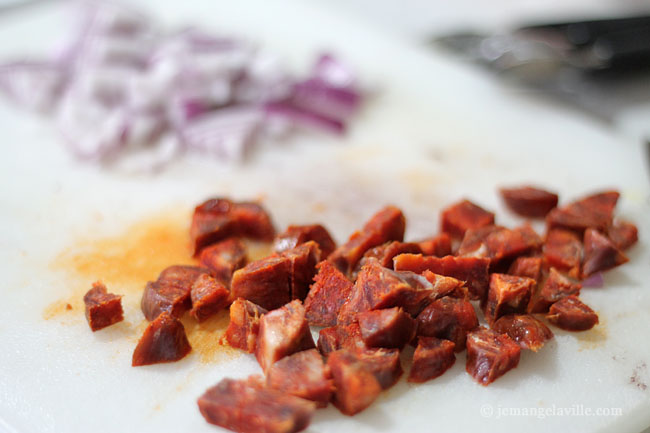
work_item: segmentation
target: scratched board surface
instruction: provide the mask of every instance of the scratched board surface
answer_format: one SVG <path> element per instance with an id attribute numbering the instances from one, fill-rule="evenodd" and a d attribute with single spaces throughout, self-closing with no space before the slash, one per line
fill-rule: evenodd
<path id="1" fill-rule="evenodd" d="M 50 123 L 0 102 L 3 156 L 0 160 L 0 292 L 4 301 L 0 313 L 0 430 L 21 432 L 218 431 L 204 421 L 197 410 L 196 397 L 223 377 L 243 377 L 260 371 L 253 357 L 217 343 L 229 319 L 224 312 L 200 326 L 183 319 L 194 351 L 178 363 L 138 368 L 129 367 L 133 348 L 146 325 L 138 306 L 143 285 L 167 265 L 192 262 L 187 239 L 192 206 L 213 195 L 262 200 L 280 229 L 291 223 L 324 222 L 340 243 L 379 207 L 389 203 L 402 207 L 407 217 L 407 240 L 437 233 L 439 209 L 464 196 L 497 213 L 497 222 L 508 226 L 522 222 L 498 201 L 497 186 L 532 182 L 559 192 L 563 203 L 586 193 L 612 187 L 622 191 L 617 214 L 638 223 L 642 239 L 629 253 L 631 263 L 605 274 L 605 288 L 584 290 L 582 298 L 599 313 L 601 323 L 591 331 L 573 334 L 557 330 L 555 339 L 537 354 L 523 353 L 519 367 L 485 389 L 464 373 L 464 353 L 444 376 L 420 386 L 401 381 L 365 412 L 347 418 L 331 407 L 316 413 L 309 432 L 442 431 L 600 431 L 635 432 L 650 425 L 648 328 L 650 323 L 649 191 L 641 146 L 573 114 L 532 103 L 436 53 L 424 53 L 326 11 L 289 0 L 268 4 L 262 1 L 169 3 L 160 12 L 153 1 L 141 5 L 172 27 L 191 22 L 213 29 L 248 35 L 284 56 L 296 70 L 305 69 L 318 50 L 329 47 L 352 62 L 364 78 L 378 89 L 345 139 L 301 133 L 282 143 L 263 143 L 246 164 L 237 167 L 195 157 L 181 158 L 157 175 L 131 174 L 81 164 L 69 157 Z M 42 51 L 64 22 L 61 3 L 29 8 L 0 18 L 0 55 Z M 125 322 L 96 333 L 90 332 L 83 315 L 81 296 L 97 278 L 105 281 L 110 290 L 124 295 Z M 589 411 L 621 410 L 621 416 L 589 416 Z M 518 416 L 509 410 L 549 410 L 534 416 Z M 267 246 L 252 244 L 252 256 L 264 256 Z M 574 411 L 561 417 L 560 410 Z"/>

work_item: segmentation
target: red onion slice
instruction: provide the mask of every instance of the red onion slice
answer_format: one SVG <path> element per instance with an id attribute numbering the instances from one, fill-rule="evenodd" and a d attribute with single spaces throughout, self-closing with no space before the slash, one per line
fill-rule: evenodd
<path id="1" fill-rule="evenodd" d="M 295 126 L 320 129 L 335 134 L 343 134 L 345 131 L 345 126 L 343 122 L 337 119 L 323 115 L 319 113 L 298 107 L 288 102 L 271 102 L 264 105 L 267 116 L 272 118 L 277 117 L 283 118 Z"/>
<path id="2" fill-rule="evenodd" d="M 602 273 L 598 272 L 598 273 L 593 274 L 588 277 L 582 281 L 582 285 L 583 287 L 592 288 L 600 288 L 604 286 L 604 279 Z"/>

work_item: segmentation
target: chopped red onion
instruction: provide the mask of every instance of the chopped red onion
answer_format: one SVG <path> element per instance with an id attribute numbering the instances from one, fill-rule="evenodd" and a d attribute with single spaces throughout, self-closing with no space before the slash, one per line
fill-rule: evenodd
<path id="1" fill-rule="evenodd" d="M 311 110 L 336 119 L 343 120 L 351 116 L 358 110 L 361 98 L 358 93 L 348 88 L 338 87 L 333 87 L 321 80 L 317 79 L 311 79 L 302 82 L 296 83 L 293 89 L 293 94 L 291 100 L 293 104 L 306 109 Z"/>
<path id="2" fill-rule="evenodd" d="M 343 134 L 345 131 L 345 126 L 342 121 L 293 105 L 288 102 L 270 102 L 265 105 L 265 111 L 268 117 L 280 117 L 285 119 L 293 125 L 302 127 L 319 129 L 336 134 Z"/>
<path id="3" fill-rule="evenodd" d="M 65 74 L 60 64 L 52 62 L 24 61 L 0 65 L 0 89 L 9 98 L 19 105 L 32 110 L 44 112 L 53 108 L 61 92 L 65 79 Z"/>
<path id="4" fill-rule="evenodd" d="M 598 272 L 598 273 L 593 274 L 588 277 L 582 281 L 582 285 L 583 287 L 592 288 L 600 288 L 604 286 L 604 279 L 602 273 Z"/>
<path id="5" fill-rule="evenodd" d="M 321 55 L 317 60 L 312 70 L 312 76 L 323 81 L 333 87 L 346 88 L 354 88 L 357 86 L 356 79 L 356 75 L 349 67 L 334 56 L 326 53 Z"/>

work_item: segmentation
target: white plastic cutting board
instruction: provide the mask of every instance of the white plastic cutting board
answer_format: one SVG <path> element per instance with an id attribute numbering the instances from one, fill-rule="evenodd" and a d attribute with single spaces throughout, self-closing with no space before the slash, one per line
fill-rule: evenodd
<path id="1" fill-rule="evenodd" d="M 263 199 L 280 229 L 290 223 L 324 222 L 340 242 L 386 202 L 401 206 L 408 218 L 407 238 L 413 239 L 437 232 L 439 209 L 463 196 L 497 212 L 497 221 L 508 226 L 520 222 L 502 208 L 495 191 L 498 185 L 532 182 L 559 191 L 564 202 L 588 192 L 613 186 L 622 192 L 618 213 L 638 223 L 642 241 L 628 253 L 632 262 L 606 274 L 604 289 L 585 289 L 582 298 L 600 314 L 601 325 L 582 335 L 557 331 L 555 340 L 537 354 L 523 353 L 519 367 L 485 389 L 464 373 L 464 353 L 451 370 L 432 382 L 412 386 L 402 380 L 366 411 L 350 419 L 331 407 L 316 413 L 309 432 L 523 431 L 636 432 L 650 425 L 650 346 L 646 335 L 650 325 L 650 251 L 648 247 L 650 192 L 641 144 L 623 140 L 604 128 L 555 107 L 543 106 L 506 92 L 495 83 L 435 53 L 425 53 L 311 5 L 292 0 L 219 2 L 205 1 L 168 2 L 162 9 L 152 0 L 143 5 L 169 25 L 197 23 L 218 31 L 246 34 L 285 56 L 296 69 L 305 68 L 320 49 L 332 49 L 354 64 L 364 79 L 380 88 L 344 139 L 304 134 L 282 144 L 264 144 L 245 166 L 230 167 L 202 158 L 183 158 L 158 175 L 129 175 L 77 163 L 65 151 L 51 124 L 0 102 L 0 296 L 0 430 L 22 432 L 218 432 L 204 421 L 196 408 L 196 397 L 223 377 L 242 377 L 260 370 L 252 357 L 232 351 L 199 349 L 179 363 L 139 368 L 130 367 L 132 351 L 142 326 L 138 294 L 119 277 L 154 260 L 163 250 L 141 248 L 139 257 L 126 256 L 124 270 L 105 263 L 106 275 L 75 275 L 74 246 L 100 238 L 114 239 L 96 245 L 113 248 L 113 258 L 147 236 L 145 222 L 162 218 L 184 234 L 192 206 L 212 195 Z M 0 16 L 0 55 L 44 51 L 53 35 L 64 31 L 63 4 L 55 2 Z M 118 281 L 109 288 L 125 295 L 126 323 L 92 334 L 77 306 L 92 278 Z M 620 407 L 623 416 L 499 416 L 506 409 L 554 408 L 584 412 Z M 212 346 L 217 338 L 204 334 L 203 345 Z M 74 310 L 58 310 L 69 299 Z M 157 238 L 156 249 L 166 243 Z"/>

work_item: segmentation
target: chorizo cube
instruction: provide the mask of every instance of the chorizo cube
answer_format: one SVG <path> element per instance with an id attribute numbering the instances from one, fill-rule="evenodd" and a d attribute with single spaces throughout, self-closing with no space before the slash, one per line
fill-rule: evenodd
<path id="1" fill-rule="evenodd" d="M 467 257 L 484 257 L 489 258 L 488 250 L 485 244 L 486 240 L 490 234 L 497 232 L 508 230 L 502 226 L 492 225 L 487 225 L 476 228 L 471 228 L 466 230 L 456 252 L 456 256 Z"/>
<path id="2" fill-rule="evenodd" d="M 571 295 L 579 295 L 582 285 L 571 280 L 552 267 L 547 275 L 538 286 L 536 291 L 531 298 L 528 307 L 528 313 L 546 313 L 551 305 L 564 297 Z"/>
<path id="3" fill-rule="evenodd" d="M 440 339 L 433 337 L 419 337 L 417 346 L 414 353 L 411 369 L 409 373 L 408 382 L 421 383 L 439 377 L 455 363 L 454 343 L 448 340 Z"/>
<path id="4" fill-rule="evenodd" d="M 486 304 L 484 309 L 486 320 L 491 324 L 501 316 L 514 313 L 525 313 L 533 290 L 536 284 L 535 280 L 525 277 L 520 277 L 504 274 L 492 273 L 490 281 L 490 286 Z"/>
<path id="5" fill-rule="evenodd" d="M 321 253 L 317 243 L 313 241 L 308 241 L 292 249 L 284 251 L 281 256 L 290 260 L 290 266 L 291 299 L 298 299 L 302 301 L 305 299 L 309 291 L 309 288 L 316 273 L 316 264 L 320 261 Z"/>
<path id="6" fill-rule="evenodd" d="M 475 310 L 471 303 L 466 300 L 450 297 L 444 297 L 434 301 L 421 312 L 417 317 L 417 333 L 418 337 L 433 337 L 445 339 L 452 341 L 455 345 L 455 350 L 458 352 L 464 350 L 467 334 L 479 325 Z"/>
<path id="7" fill-rule="evenodd" d="M 199 276 L 209 272 L 207 269 L 193 266 L 186 266 L 176 265 L 167 268 L 161 272 L 156 282 L 147 282 L 141 301 L 141 309 L 146 319 L 150 321 L 154 320 L 157 316 L 163 312 L 168 312 L 175 317 L 180 317 L 183 313 L 191 308 L 191 289 L 194 283 Z"/>
<path id="8" fill-rule="evenodd" d="M 572 295 L 563 298 L 553 304 L 550 308 L 549 313 L 545 316 L 550 322 L 562 329 L 570 331 L 584 331 L 592 328 L 599 323 L 598 316 L 593 310 L 581 301 L 577 296 Z"/>
<path id="9" fill-rule="evenodd" d="M 486 386 L 517 366 L 519 362 L 521 349 L 507 334 L 501 334 L 483 327 L 480 327 L 467 335 L 467 352 L 466 371 L 481 385 Z"/>
<path id="10" fill-rule="evenodd" d="M 239 227 L 240 234 L 245 237 L 270 242 L 275 236 L 275 229 L 271 217 L 264 207 L 257 203 L 249 202 L 240 202 L 233 205 L 231 212 Z"/>
<path id="11" fill-rule="evenodd" d="M 393 206 L 387 206 L 372 216 L 370 220 L 365 224 L 361 231 L 354 232 L 350 237 L 346 243 L 338 247 L 328 258 L 337 268 L 346 275 L 349 275 L 367 250 L 385 243 L 389 241 L 403 241 L 405 226 L 405 218 L 401 210 Z"/>
<path id="12" fill-rule="evenodd" d="M 438 299 L 446 296 L 450 296 L 458 298 L 467 299 L 468 297 L 468 291 L 464 282 L 454 278 L 436 274 L 426 269 L 422 274 L 432 286 L 432 300 Z"/>
<path id="13" fill-rule="evenodd" d="M 513 212 L 523 217 L 536 218 L 544 218 L 551 210 L 557 206 L 558 200 L 558 195 L 554 193 L 538 188 L 530 186 L 522 186 L 511 188 L 501 188 L 499 191 L 502 198 L 507 207 Z"/>
<path id="14" fill-rule="evenodd" d="M 583 264 L 582 277 L 585 278 L 594 273 L 611 269 L 629 261 L 625 255 L 611 240 L 601 233 L 594 229 L 590 229 L 585 230 L 584 239 L 584 260 Z"/>
<path id="15" fill-rule="evenodd" d="M 287 303 L 291 300 L 291 278 L 292 262 L 290 258 L 283 256 L 271 256 L 250 263 L 235 272 L 231 282 L 231 293 L 233 298 L 241 297 L 250 301 L 268 310 L 272 310 L 278 308 Z"/>
<path id="16" fill-rule="evenodd" d="M 581 234 L 588 228 L 593 228 L 604 231 L 611 225 L 613 217 L 613 212 L 620 195 L 617 191 L 605 191 L 582 198 L 563 207 L 553 209 L 546 217 L 546 223 L 549 228 L 563 228 L 571 230 Z"/>
<path id="17" fill-rule="evenodd" d="M 633 223 L 626 221 L 619 221 L 614 221 L 614 224 L 608 228 L 607 235 L 608 237 L 617 248 L 621 250 L 626 250 L 638 241 L 638 229 Z"/>
<path id="18" fill-rule="evenodd" d="M 86 318 L 91 329 L 94 332 L 119 322 L 123 320 L 123 309 L 121 303 L 122 296 L 108 293 L 105 285 L 99 281 L 92 284 L 92 288 L 84 295 L 85 313 Z"/>
<path id="19" fill-rule="evenodd" d="M 393 258 L 400 254 L 406 253 L 421 254 L 422 251 L 418 244 L 405 242 L 394 241 L 383 244 L 366 251 L 357 268 L 357 272 L 365 261 L 373 259 L 378 261 L 381 266 L 391 269 L 393 269 Z"/>
<path id="20" fill-rule="evenodd" d="M 552 229 L 547 234 L 543 250 L 544 258 L 549 265 L 555 267 L 560 270 L 568 272 L 569 275 L 576 278 L 580 275 L 580 267 L 583 251 L 583 247 L 581 239 L 574 232 L 564 229 Z"/>
<path id="21" fill-rule="evenodd" d="M 266 385 L 270 388 L 276 389 L 285 393 L 316 402 L 318 407 L 326 407 L 334 390 L 329 369 L 323 361 L 321 354 L 315 348 L 290 355 L 274 363 L 269 370 L 266 377 Z"/>
<path id="22" fill-rule="evenodd" d="M 518 257 L 511 265 L 507 273 L 510 275 L 531 278 L 539 283 L 542 271 L 542 257 Z"/>
<path id="23" fill-rule="evenodd" d="M 525 314 L 513 314 L 500 317 L 492 326 L 493 330 L 499 333 L 506 334 L 523 349 L 527 349 L 536 352 L 543 347 L 546 342 L 553 338 L 553 333 L 544 323 L 531 315 Z"/>
<path id="24" fill-rule="evenodd" d="M 494 213 L 489 212 L 468 200 L 463 200 L 444 209 L 441 214 L 441 231 L 447 233 L 455 238 L 462 238 L 468 229 L 474 229 L 494 224 Z"/>
<path id="25" fill-rule="evenodd" d="M 523 254 L 539 249 L 543 243 L 541 238 L 528 223 L 514 229 L 505 229 L 492 232 L 485 238 L 485 246 L 487 250 L 487 257 L 491 259 L 492 263 L 497 263 L 503 260 L 511 259 Z"/>
<path id="26" fill-rule="evenodd" d="M 205 392 L 198 400 L 198 406 L 201 413 L 207 422 L 233 431 L 244 433 L 294 433 L 305 429 L 309 424 L 316 408 L 315 403 L 274 389 L 262 387 L 257 380 L 246 379 L 242 380 L 223 379 L 216 385 Z"/>
<path id="27" fill-rule="evenodd" d="M 224 336 L 230 346 L 244 350 L 250 353 L 254 353 L 257 343 L 257 338 L 259 331 L 259 325 L 261 317 L 269 311 L 249 301 L 239 298 L 234 301 L 230 307 L 230 320 Z"/>
<path id="28" fill-rule="evenodd" d="M 308 323 L 305 318 L 305 310 L 300 300 L 295 300 L 278 309 L 271 311 L 263 316 L 260 321 L 259 330 L 255 355 L 263 371 L 267 372 L 273 363 L 291 354 L 316 347 L 313 340 Z"/>
<path id="29" fill-rule="evenodd" d="M 151 322 L 145 330 L 138 343 L 133 353 L 132 360 L 132 366 L 139 366 L 178 361 L 187 355 L 191 350 L 190 344 L 186 336 L 184 326 L 178 319 L 167 312 L 162 312 L 156 319 Z"/>
<path id="30" fill-rule="evenodd" d="M 210 270 L 212 275 L 224 281 L 230 281 L 234 272 L 246 265 L 247 259 L 246 246 L 239 238 L 230 238 L 209 246 L 203 249 L 200 254 L 200 265 Z"/>
<path id="31" fill-rule="evenodd" d="M 327 360 L 327 364 L 331 371 L 335 387 L 333 403 L 343 414 L 351 416 L 363 411 L 373 403 L 382 391 L 382 387 L 370 369 L 367 363 L 362 362 L 354 352 L 343 349 L 331 353 Z"/>
<path id="32" fill-rule="evenodd" d="M 192 308 L 189 313 L 198 321 L 203 322 L 211 316 L 224 309 L 230 304 L 229 296 L 230 292 L 224 283 L 207 274 L 202 274 L 194 283 L 191 290 L 191 296 Z"/>
<path id="33" fill-rule="evenodd" d="M 395 271 L 411 271 L 420 274 L 427 270 L 437 274 L 452 277 L 465 282 L 469 290 L 470 299 L 485 299 L 489 283 L 489 270 L 490 260 L 486 258 L 446 256 L 442 258 L 410 254 L 401 254 L 394 258 Z"/>
<path id="34" fill-rule="evenodd" d="M 376 378 L 382 389 L 387 389 L 393 386 L 399 379 L 402 375 L 403 371 L 400 359 L 400 353 L 399 349 L 374 348 L 370 349 L 356 349 L 354 352 L 359 359 Z"/>
<path id="35" fill-rule="evenodd" d="M 368 348 L 362 338 L 360 328 L 358 322 L 354 322 L 347 325 L 338 325 L 321 329 L 319 335 L 317 346 L 320 353 L 325 356 L 332 352 L 342 349 L 349 349 L 351 350 Z"/>
<path id="36" fill-rule="evenodd" d="M 448 233 L 443 232 L 438 235 L 434 237 L 422 240 L 417 242 L 421 250 L 423 255 L 430 255 L 438 257 L 442 257 L 452 254 L 452 249 L 451 238 Z"/>
<path id="37" fill-rule="evenodd" d="M 367 347 L 394 348 L 401 349 L 415 337 L 416 325 L 416 321 L 399 307 L 363 312 L 358 315 L 357 318 L 362 338 Z"/>
<path id="38" fill-rule="evenodd" d="M 314 281 L 305 300 L 306 317 L 310 325 L 327 327 L 336 325 L 338 312 L 343 304 L 347 299 L 353 287 L 353 283 L 349 280 L 329 261 L 322 261 L 317 266 L 318 271 L 314 278 Z"/>
<path id="39" fill-rule="evenodd" d="M 315 241 L 318 245 L 324 258 L 328 256 L 336 249 L 336 244 L 327 229 L 318 223 L 313 225 L 291 225 L 282 233 L 276 236 L 274 243 L 274 251 L 279 253 L 294 248 L 299 245 L 311 241 Z"/>

